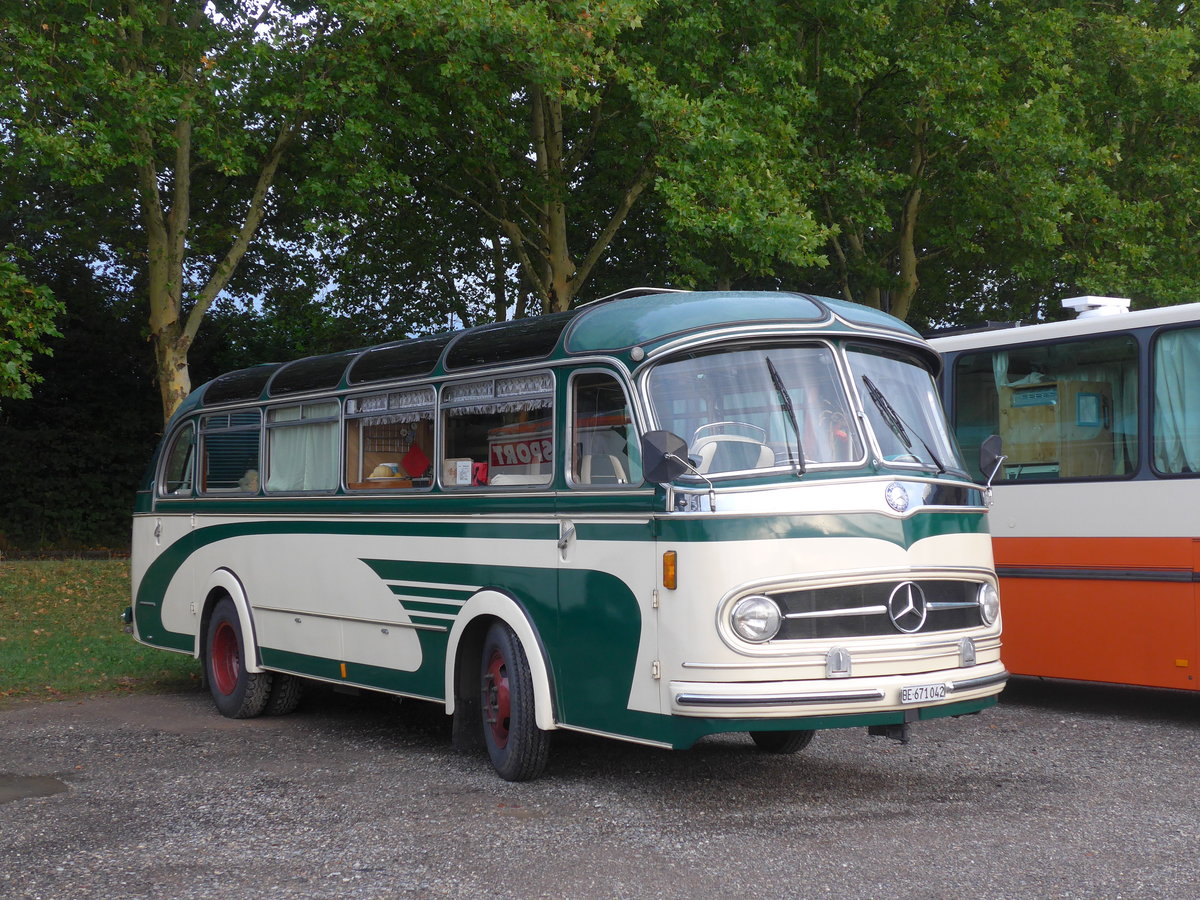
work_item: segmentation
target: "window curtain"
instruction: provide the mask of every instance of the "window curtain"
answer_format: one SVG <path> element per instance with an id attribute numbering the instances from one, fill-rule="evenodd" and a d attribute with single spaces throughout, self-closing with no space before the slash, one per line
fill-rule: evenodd
<path id="1" fill-rule="evenodd" d="M 1163 334 L 1155 343 L 1154 366 L 1154 412 L 1153 416 L 1154 460 L 1157 470 L 1168 473 L 1200 472 L 1200 381 L 1195 376 L 1200 370 L 1200 330 L 1182 330 Z"/>
<path id="2" fill-rule="evenodd" d="M 336 489 L 338 481 L 337 462 L 338 438 L 336 421 L 323 423 L 278 427 L 270 429 L 269 473 L 266 487 L 268 491 L 311 491 Z"/>

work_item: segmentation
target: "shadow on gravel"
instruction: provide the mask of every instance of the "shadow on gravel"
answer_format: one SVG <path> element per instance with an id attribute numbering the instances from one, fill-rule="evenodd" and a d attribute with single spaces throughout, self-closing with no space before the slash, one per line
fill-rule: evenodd
<path id="1" fill-rule="evenodd" d="M 1200 728 L 1200 692 L 1194 692 L 1025 677 L 1012 677 L 1001 696 L 1001 706 L 1022 706 L 1060 712 L 1190 724 Z"/>
<path id="2" fill-rule="evenodd" d="M 936 741 L 927 733 L 906 747 L 883 738 L 867 737 L 863 728 L 818 732 L 811 747 L 798 754 L 778 755 L 759 752 L 746 733 L 709 735 L 687 750 L 668 750 L 565 730 L 553 732 L 548 767 L 539 784 L 563 791 L 582 784 L 590 791 L 613 791 L 616 795 L 653 802 L 665 795 L 690 796 L 698 789 L 704 803 L 743 806 L 748 782 L 786 785 L 793 796 L 842 796 L 848 783 L 865 795 L 887 795 L 897 782 L 893 767 L 908 755 L 935 752 Z M 307 694 L 302 708 L 287 718 L 334 739 L 374 742 L 397 751 L 439 761 L 439 765 L 488 782 L 495 777 L 484 750 L 461 752 L 452 750 L 450 720 L 439 705 L 417 700 L 400 700 L 367 692 L 355 696 L 318 687 Z M 919 767 L 902 775 L 911 797 L 931 792 L 947 795 L 956 792 L 950 783 L 963 773 L 925 772 Z"/>

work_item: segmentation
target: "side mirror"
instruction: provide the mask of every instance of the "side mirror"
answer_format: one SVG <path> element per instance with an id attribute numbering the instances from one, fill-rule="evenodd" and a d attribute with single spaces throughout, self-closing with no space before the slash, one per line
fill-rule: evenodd
<path id="1" fill-rule="evenodd" d="M 1002 451 L 1002 441 L 999 435 L 993 434 L 986 438 L 982 443 L 980 449 L 980 471 L 984 474 L 986 486 L 990 489 L 992 483 L 1007 457 Z"/>
<path id="2" fill-rule="evenodd" d="M 641 451 L 644 476 L 650 482 L 664 484 L 671 482 L 689 470 L 690 466 L 686 461 L 687 447 L 686 440 L 671 432 L 659 430 L 646 432 L 641 437 Z"/>

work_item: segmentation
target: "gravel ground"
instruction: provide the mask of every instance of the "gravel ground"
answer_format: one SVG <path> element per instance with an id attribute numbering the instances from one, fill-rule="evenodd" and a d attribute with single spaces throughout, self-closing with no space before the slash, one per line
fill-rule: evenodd
<path id="1" fill-rule="evenodd" d="M 786 758 L 762 755 L 741 735 L 706 739 L 690 751 L 668 752 L 570 734 L 556 736 L 548 771 L 540 781 L 514 785 L 498 780 L 484 758 L 451 750 L 447 717 L 430 704 L 319 692 L 291 717 L 238 721 L 220 718 L 204 693 L 109 697 L 0 710 L 0 898 L 120 898 L 678 898 L 774 897 L 1200 898 L 1200 695 L 1024 681 L 1011 684 L 1000 706 L 973 717 L 922 723 L 908 745 L 867 737 L 863 729 L 822 732 L 804 753 Z"/>

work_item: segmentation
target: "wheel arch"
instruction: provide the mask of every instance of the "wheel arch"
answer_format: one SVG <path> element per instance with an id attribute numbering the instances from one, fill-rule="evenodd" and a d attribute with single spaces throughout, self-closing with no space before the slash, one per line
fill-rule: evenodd
<path id="1" fill-rule="evenodd" d="M 203 646 L 213 610 L 222 598 L 228 597 L 234 605 L 237 612 L 244 639 L 253 650 L 253 654 L 249 654 L 241 661 L 247 672 L 256 673 L 264 671 L 261 665 L 259 646 L 249 603 L 241 580 L 229 569 L 221 568 L 211 573 L 203 592 L 203 603 L 192 656 L 198 659 L 203 659 Z"/>
<path id="2" fill-rule="evenodd" d="M 468 600 L 457 617 L 448 638 L 445 666 L 446 714 L 454 714 L 457 706 L 478 691 L 483 643 L 490 625 L 497 621 L 505 623 L 513 630 L 525 651 L 533 684 L 536 725 L 543 730 L 552 730 L 558 726 L 554 698 L 553 681 L 545 647 L 535 626 L 521 604 L 509 594 L 492 589 L 478 591 Z"/>

